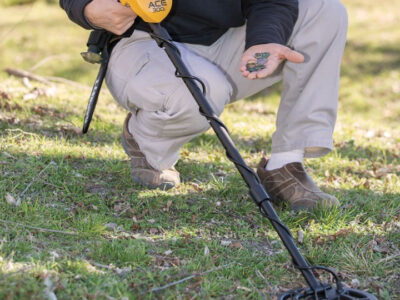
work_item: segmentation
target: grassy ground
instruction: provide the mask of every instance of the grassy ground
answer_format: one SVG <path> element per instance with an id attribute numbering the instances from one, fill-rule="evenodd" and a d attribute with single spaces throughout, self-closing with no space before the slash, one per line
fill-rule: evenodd
<path id="1" fill-rule="evenodd" d="M 51 86 L 19 80 L 0 72 L 0 299 L 69 299 L 236 298 L 261 299 L 274 297 L 278 292 L 304 284 L 272 228 L 259 214 L 238 174 L 224 155 L 218 141 L 210 130 L 184 147 L 178 166 L 184 183 L 180 188 L 167 192 L 141 189 L 130 182 L 128 162 L 119 142 L 124 113 L 113 101 L 107 91 L 102 93 L 90 134 L 83 136 L 78 134 L 90 89 L 63 84 Z M 368 290 L 382 299 L 400 299 L 400 187 L 400 50 L 399 3 L 388 0 L 376 2 L 361 0 L 345 0 L 350 16 L 350 33 L 343 66 L 339 116 L 335 138 L 336 150 L 324 158 L 306 162 L 309 171 L 322 187 L 339 198 L 343 205 L 337 210 L 294 213 L 286 210 L 278 210 L 282 219 L 300 240 L 299 247 L 311 263 L 332 267 L 338 270 L 347 285 Z M 84 49 L 87 33 L 70 23 L 59 7 L 38 4 L 0 9 L 0 66 L 26 69 L 41 75 L 63 77 L 88 85 L 93 81 L 97 67 L 82 63 L 78 53 Z M 247 162 L 254 167 L 264 151 L 269 151 L 279 97 L 277 90 L 267 97 L 256 97 L 230 105 L 222 115 Z M 189 280 L 158 291 L 153 290 L 193 275 Z"/>

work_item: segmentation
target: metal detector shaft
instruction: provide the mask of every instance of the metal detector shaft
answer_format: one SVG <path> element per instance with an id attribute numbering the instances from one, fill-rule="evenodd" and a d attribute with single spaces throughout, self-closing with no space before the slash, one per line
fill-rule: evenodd
<path id="1" fill-rule="evenodd" d="M 90 95 L 86 112 L 84 119 L 83 129 L 82 130 L 83 134 L 87 133 L 93 116 L 94 112 L 98 99 L 101 88 L 107 71 L 107 68 L 108 64 L 106 60 L 101 63 L 99 71 L 97 77 Z"/>
<path id="2" fill-rule="evenodd" d="M 256 174 L 247 166 L 236 147 L 225 127 L 218 119 L 209 103 L 196 83 L 182 60 L 179 53 L 176 48 L 170 45 L 171 38 L 167 31 L 159 24 L 149 23 L 149 25 L 154 34 L 153 37 L 159 46 L 164 49 L 179 74 L 182 78 L 199 107 L 201 111 L 207 119 L 224 147 L 229 158 L 233 161 L 244 180 L 250 189 L 250 193 L 255 202 L 259 205 L 270 221 L 277 232 L 292 258 L 294 262 L 299 268 L 303 276 L 311 289 L 316 290 L 321 286 L 309 268 L 307 269 L 308 265 L 296 246 L 292 237 L 289 231 L 280 221 L 278 216 L 270 203 L 270 197 L 260 182 Z"/>

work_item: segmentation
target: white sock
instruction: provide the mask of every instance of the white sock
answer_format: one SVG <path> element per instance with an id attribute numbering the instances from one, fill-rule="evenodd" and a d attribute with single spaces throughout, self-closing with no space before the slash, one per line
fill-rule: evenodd
<path id="1" fill-rule="evenodd" d="M 303 162 L 304 154 L 304 150 L 302 149 L 297 149 L 291 151 L 275 153 L 272 153 L 270 158 L 265 168 L 267 170 L 271 170 L 278 169 L 289 163 L 298 162 L 302 163 Z"/>

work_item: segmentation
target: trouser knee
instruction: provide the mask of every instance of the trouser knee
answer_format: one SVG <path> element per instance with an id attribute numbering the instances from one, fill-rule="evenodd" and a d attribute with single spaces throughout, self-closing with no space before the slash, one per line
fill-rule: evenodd
<path id="1" fill-rule="evenodd" d="M 205 131 L 209 128 L 209 124 L 205 116 L 201 112 L 199 106 L 184 84 L 172 95 L 171 103 L 168 103 L 166 109 L 163 113 L 168 115 L 165 118 L 164 129 L 163 131 L 166 136 L 184 136 L 198 134 Z M 215 114 L 219 116 L 222 112 L 225 105 L 229 102 L 232 91 L 231 86 L 227 84 L 225 80 L 223 81 L 220 86 L 217 85 L 207 92 L 206 98 L 208 103 L 210 104 Z M 180 128 L 178 132 L 174 128 Z"/>

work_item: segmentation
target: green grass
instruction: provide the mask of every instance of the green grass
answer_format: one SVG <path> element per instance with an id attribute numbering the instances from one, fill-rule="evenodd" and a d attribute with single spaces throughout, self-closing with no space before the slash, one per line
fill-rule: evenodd
<path id="1" fill-rule="evenodd" d="M 81 125 L 90 89 L 63 84 L 51 87 L 31 81 L 27 84 L 2 72 L 0 78 L 0 163 L 0 299 L 42 299 L 54 292 L 58 299 L 129 299 L 221 298 L 272 299 L 278 292 L 304 284 L 270 224 L 261 217 L 248 195 L 247 189 L 210 130 L 186 145 L 177 166 L 182 176 L 183 186 L 168 192 L 146 190 L 132 184 L 129 175 L 129 165 L 119 141 L 125 112 L 118 107 L 106 90 L 102 93 L 90 134 L 83 136 L 76 132 Z M 322 187 L 339 198 L 343 206 L 336 210 L 293 213 L 283 209 L 278 210 L 280 217 L 294 233 L 305 232 L 300 249 L 311 263 L 332 267 L 339 271 L 346 284 L 370 291 L 382 299 L 400 299 L 400 150 L 400 52 L 399 3 L 387 0 L 379 2 L 345 0 L 350 16 L 350 30 L 342 71 L 339 117 L 335 133 L 336 150 L 324 158 L 306 161 L 309 172 Z M 84 48 L 88 33 L 71 23 L 59 7 L 36 3 L 31 5 L 0 8 L 0 68 L 11 67 L 25 69 L 44 76 L 60 76 L 89 86 L 95 78 L 97 67 L 82 62 L 79 54 Z M 227 107 L 222 117 L 230 129 L 245 160 L 254 168 L 263 152 L 269 152 L 279 98 L 279 87 L 272 94 L 241 101 Z M 199 276 L 156 293 L 150 291 L 193 274 Z M 8 204 L 6 198 L 12 196 L 17 200 L 22 193 L 20 206 Z M 28 96 L 39 92 L 40 96 L 31 100 Z"/>

